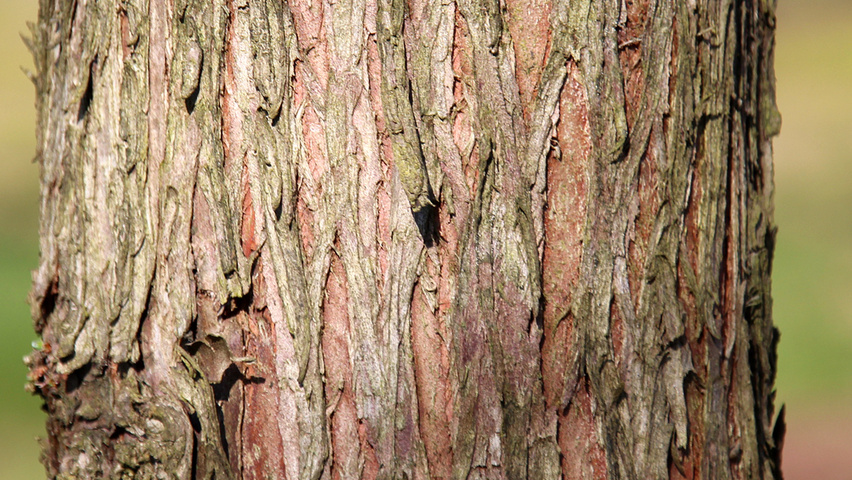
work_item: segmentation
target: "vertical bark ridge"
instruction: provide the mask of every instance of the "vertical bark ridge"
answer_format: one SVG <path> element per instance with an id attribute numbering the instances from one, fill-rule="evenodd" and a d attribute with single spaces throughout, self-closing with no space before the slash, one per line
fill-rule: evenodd
<path id="1" fill-rule="evenodd" d="M 323 338 L 323 357 L 327 366 L 326 373 L 325 392 L 331 414 L 329 419 L 332 447 L 334 454 L 330 467 L 332 478 L 354 478 L 361 477 L 360 466 L 366 463 L 365 456 L 369 454 L 359 437 L 359 424 L 353 389 L 349 340 L 350 333 L 348 317 L 346 278 L 339 257 L 335 257 L 329 273 L 326 298 L 323 307 L 325 328 Z"/>
<path id="2" fill-rule="evenodd" d="M 221 439 L 221 427 L 213 394 L 207 374 L 211 372 L 190 357 L 184 348 L 187 340 L 206 340 L 202 335 L 192 338 L 191 324 L 197 323 L 197 292 L 203 291 L 223 302 L 229 295 L 224 273 L 237 273 L 235 233 L 217 219 L 230 216 L 229 204 L 221 192 L 225 187 L 222 180 L 223 152 L 221 144 L 219 92 L 225 21 L 222 5 L 212 11 L 205 9 L 201 2 L 175 2 L 165 19 L 174 37 L 182 39 L 180 43 L 166 43 L 171 54 L 167 64 L 169 77 L 165 156 L 160 166 L 159 205 L 159 232 L 157 236 L 157 264 L 152 286 L 152 300 L 142 331 L 143 352 L 148 359 L 144 372 L 157 393 L 163 393 L 163 403 L 175 403 L 186 411 L 194 432 L 187 442 L 193 445 L 192 471 L 195 475 L 230 478 L 232 474 Z M 214 240 L 193 238 L 192 226 L 194 198 L 205 195 Z M 204 267 L 216 268 L 211 272 L 205 272 Z"/>
<path id="3" fill-rule="evenodd" d="M 404 38 L 406 51 L 411 52 L 406 74 L 411 78 L 412 100 L 417 130 L 423 147 L 424 163 L 429 186 L 438 204 L 436 208 L 424 211 L 422 217 L 425 248 L 417 265 L 416 280 L 412 294 L 410 320 L 414 375 L 418 408 L 419 430 L 431 478 L 452 478 L 453 453 L 451 436 L 452 406 L 449 355 L 450 333 L 446 323 L 451 307 L 445 302 L 456 296 L 450 293 L 455 274 L 449 270 L 457 247 L 457 229 L 467 201 L 462 179 L 461 158 L 453 140 L 453 111 L 455 100 L 453 93 L 453 33 L 455 26 L 456 5 L 434 1 L 409 2 L 409 20 L 405 25 Z"/>
<path id="4" fill-rule="evenodd" d="M 551 35 L 548 30 L 552 27 L 549 18 L 552 14 L 552 3 L 540 0 L 512 0 L 506 2 L 505 9 L 506 13 L 503 17 L 511 40 L 511 51 L 516 65 L 514 75 L 518 84 L 519 98 L 524 114 L 524 120 L 529 122 L 533 110 L 545 64 L 546 56 L 551 46 Z"/>
<path id="5" fill-rule="evenodd" d="M 262 0 L 62 2 L 43 0 L 35 32 L 42 180 L 42 257 L 31 294 L 34 319 L 46 345 L 29 358 L 34 387 L 46 398 L 50 419 L 46 463 L 49 475 L 232 478 L 778 478 L 782 422 L 773 418 L 776 329 L 771 325 L 772 193 L 771 139 L 779 129 L 772 73 L 774 3 L 639 1 L 346 0 L 331 2 Z"/>
<path id="6" fill-rule="evenodd" d="M 548 406 L 559 414 L 559 442 L 563 459 L 577 458 L 579 453 L 565 445 L 570 437 L 585 443 L 597 437 L 591 433 L 591 416 L 577 416 L 576 403 L 573 398 L 579 382 L 581 348 L 579 330 L 572 308 L 574 293 L 579 286 L 581 251 L 588 198 L 588 179 L 591 143 L 586 98 L 576 63 L 572 60 L 566 64 L 567 80 L 560 96 L 558 116 L 559 122 L 551 142 L 553 146 L 547 161 L 547 178 L 551 186 L 547 191 L 547 208 L 544 219 L 545 244 L 542 263 L 542 292 L 544 299 L 543 319 L 542 368 L 544 394 Z M 581 451 L 585 455 L 585 445 Z"/>
<path id="7" fill-rule="evenodd" d="M 242 251 L 249 258 L 261 256 L 254 268 L 253 309 L 258 312 L 258 326 L 246 333 L 269 350 L 266 366 L 255 374 L 261 382 L 249 382 L 244 388 L 261 396 L 258 403 L 244 406 L 242 423 L 257 422 L 257 432 L 243 429 L 241 457 L 256 462 L 243 468 L 244 475 L 265 475 L 264 462 L 254 452 L 268 450 L 284 460 L 281 478 L 320 478 L 328 454 L 327 437 L 325 421 L 320 352 L 318 304 L 308 293 L 309 287 L 297 214 L 298 165 L 300 141 L 291 115 L 293 110 L 288 89 L 294 72 L 290 58 L 296 52 L 295 31 L 290 13 L 279 2 L 255 2 L 247 8 L 235 2 L 229 5 L 230 17 L 228 51 L 232 75 L 225 85 L 233 126 L 230 131 L 231 163 L 242 170 Z M 269 442 L 269 435 L 279 438 L 278 442 Z M 272 422 L 264 416 L 273 411 Z M 227 424 L 238 420 L 225 418 Z"/>

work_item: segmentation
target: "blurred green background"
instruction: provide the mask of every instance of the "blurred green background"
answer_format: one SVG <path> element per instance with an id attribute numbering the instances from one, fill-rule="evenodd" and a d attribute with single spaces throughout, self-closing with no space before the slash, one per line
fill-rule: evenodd
<path id="1" fill-rule="evenodd" d="M 776 55 L 777 99 L 784 119 L 781 135 L 775 140 L 776 218 L 779 229 L 773 283 L 775 321 L 783 333 L 779 353 L 778 404 L 787 403 L 788 436 L 784 451 L 784 469 L 787 480 L 852 478 L 852 160 L 852 2 L 837 0 L 779 0 Z M 0 0 L 0 145 L 3 158 L 0 173 L 0 269 L 0 304 L 4 305 L 0 333 L 0 479 L 43 479 L 36 436 L 43 435 L 43 418 L 38 401 L 24 391 L 26 371 L 22 361 L 36 337 L 32 330 L 26 298 L 38 254 L 38 226 L 37 167 L 33 164 L 35 119 L 33 105 L 34 89 L 19 67 L 31 68 L 32 61 L 19 36 L 36 16 L 36 2 Z"/>

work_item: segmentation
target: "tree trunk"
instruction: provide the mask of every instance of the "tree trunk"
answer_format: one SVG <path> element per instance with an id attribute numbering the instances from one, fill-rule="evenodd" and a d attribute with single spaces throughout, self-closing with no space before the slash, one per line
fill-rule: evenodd
<path id="1" fill-rule="evenodd" d="M 775 347 L 779 336 L 771 321 L 770 274 L 774 242 L 771 140 L 781 125 L 774 101 L 773 40 L 775 1 L 674 0 L 407 0 L 42 0 L 32 42 L 38 70 L 38 157 L 41 168 L 41 259 L 31 295 L 32 313 L 44 344 L 28 358 L 33 388 L 44 398 L 49 416 L 43 458 L 50 478 L 280 478 L 779 479 L 783 421 L 774 417 Z"/>

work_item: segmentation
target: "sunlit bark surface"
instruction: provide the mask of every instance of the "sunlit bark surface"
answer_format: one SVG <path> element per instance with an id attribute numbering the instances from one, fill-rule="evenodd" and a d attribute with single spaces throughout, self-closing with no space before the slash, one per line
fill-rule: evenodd
<path id="1" fill-rule="evenodd" d="M 44 398 L 49 416 L 43 458 L 50 478 L 511 479 L 779 479 L 783 421 L 773 407 L 777 331 L 771 321 L 770 274 L 774 243 L 771 139 L 780 127 L 773 76 L 774 1 L 674 0 L 42 0 L 32 42 L 37 67 L 38 161 L 41 167 L 41 258 L 31 296 L 33 318 L 44 345 L 28 358 L 33 389 Z"/>

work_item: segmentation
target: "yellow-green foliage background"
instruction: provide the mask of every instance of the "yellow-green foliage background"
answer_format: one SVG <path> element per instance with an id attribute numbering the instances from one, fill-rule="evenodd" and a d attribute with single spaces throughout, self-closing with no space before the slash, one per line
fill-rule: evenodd
<path id="1" fill-rule="evenodd" d="M 779 402 L 787 402 L 791 437 L 820 414 L 836 419 L 852 418 L 852 161 L 852 2 L 841 0 L 779 0 L 776 60 L 779 105 L 784 118 L 782 133 L 776 140 L 776 219 L 779 229 L 774 276 L 775 320 L 782 332 L 777 386 Z M 22 361 L 36 337 L 32 330 L 26 298 L 32 269 L 36 266 L 38 251 L 37 231 L 38 227 L 37 167 L 31 161 L 34 155 L 34 89 L 19 67 L 32 65 L 19 34 L 27 32 L 25 22 L 35 18 L 36 2 L 0 0 L 0 183 L 0 351 L 0 479 L 43 479 L 35 437 L 43 433 L 43 420 L 38 401 L 24 392 L 25 370 Z M 793 460 L 796 453 L 788 450 L 784 457 Z M 795 438 L 788 438 L 788 447 L 795 447 Z M 846 449 L 852 457 L 852 444 Z"/>

